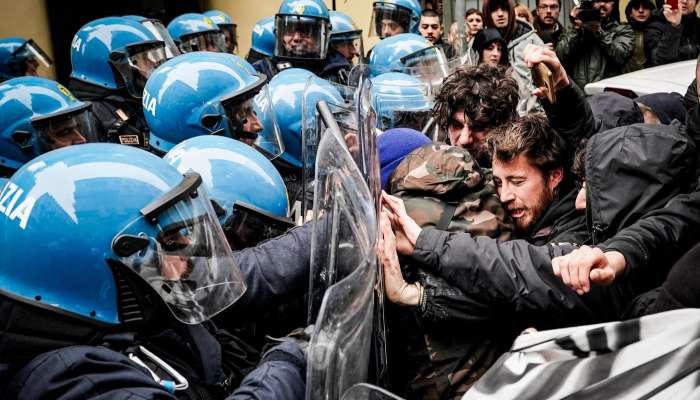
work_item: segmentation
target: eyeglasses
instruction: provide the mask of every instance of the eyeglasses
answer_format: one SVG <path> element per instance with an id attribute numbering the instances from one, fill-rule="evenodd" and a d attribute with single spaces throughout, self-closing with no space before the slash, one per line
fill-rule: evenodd
<path id="1" fill-rule="evenodd" d="M 556 11 L 560 9 L 560 6 L 558 5 L 540 5 L 539 4 L 538 9 L 543 10 L 548 10 Z"/>

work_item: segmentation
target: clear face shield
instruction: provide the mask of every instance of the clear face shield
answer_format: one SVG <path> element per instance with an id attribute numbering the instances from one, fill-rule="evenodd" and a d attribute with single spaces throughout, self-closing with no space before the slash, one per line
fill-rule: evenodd
<path id="1" fill-rule="evenodd" d="M 112 248 L 119 262 L 130 268 L 150 285 L 166 304 L 177 319 L 186 324 L 195 324 L 204 322 L 234 303 L 245 292 L 245 284 L 205 190 L 201 186 L 201 177 L 195 173 L 188 173 L 180 184 L 142 209 L 141 216 L 129 224 L 113 239 Z"/>
<path id="2" fill-rule="evenodd" d="M 218 26 L 224 35 L 224 45 L 227 53 L 234 54 L 238 54 L 237 41 L 237 26 L 234 24 L 218 24 Z"/>
<path id="3" fill-rule="evenodd" d="M 222 99 L 221 103 L 229 123 L 230 136 L 233 138 L 255 147 L 269 159 L 274 159 L 284 152 L 284 147 L 279 128 L 276 122 L 270 94 L 264 78 L 261 76 L 258 84 L 244 93 L 235 93 L 227 98 Z"/>
<path id="4" fill-rule="evenodd" d="M 141 97 L 147 80 L 155 69 L 167 60 L 165 43 L 160 41 L 145 43 L 127 46 L 127 61 L 131 74 L 130 80 L 125 75 L 125 80 L 127 83 L 127 87 L 134 97 Z"/>
<path id="5" fill-rule="evenodd" d="M 449 76 L 450 66 L 441 47 L 437 46 L 431 46 L 408 55 L 401 58 L 401 62 L 406 68 L 401 71 L 415 77 L 430 87 L 432 96 L 439 90 L 445 77 Z"/>
<path id="6" fill-rule="evenodd" d="M 165 53 L 168 60 L 176 56 L 181 54 L 181 53 L 177 46 L 164 25 L 160 21 L 156 20 L 144 20 L 141 24 L 145 27 L 152 33 L 153 33 L 155 37 L 164 42 L 165 46 Z"/>
<path id="7" fill-rule="evenodd" d="M 14 51 L 8 62 L 9 67 L 15 72 L 17 76 L 39 76 L 38 71 L 40 67 L 50 68 L 53 63 L 52 59 L 31 39 L 29 39 L 21 46 Z"/>
<path id="8" fill-rule="evenodd" d="M 226 52 L 226 49 L 224 33 L 219 30 L 214 31 L 210 31 L 192 34 L 183 36 L 181 39 L 180 50 L 184 53 L 199 51 L 222 52 Z"/>
<path id="9" fill-rule="evenodd" d="M 377 36 L 383 39 L 387 37 L 409 32 L 411 19 L 411 12 L 406 8 L 392 4 L 382 3 L 375 3 L 373 11 L 371 28 L 370 32 L 370 36 Z"/>
<path id="10" fill-rule="evenodd" d="M 44 116 L 32 120 L 32 125 L 35 132 L 35 141 L 34 146 L 36 155 L 42 154 L 52 150 L 75 145 L 99 141 L 97 136 L 94 117 L 92 113 L 90 104 L 85 104 L 82 108 L 65 113 Z"/>
<path id="11" fill-rule="evenodd" d="M 315 59 L 321 60 L 326 58 L 329 41 L 330 30 L 329 23 L 323 19 L 293 15 L 278 15 L 275 20 L 276 37 L 275 48 L 275 56 L 284 58 L 312 60 Z"/>
<path id="12" fill-rule="evenodd" d="M 293 222 L 286 218 L 281 218 L 270 214 L 251 205 L 241 202 L 235 202 L 232 213 L 222 224 L 223 229 L 230 246 L 234 250 L 240 250 L 246 248 L 255 246 L 262 241 L 274 238 L 283 234 L 294 226 Z"/>
<path id="13" fill-rule="evenodd" d="M 344 57 L 350 64 L 360 64 L 365 63 L 364 54 L 364 49 L 363 40 L 361 36 L 361 31 L 354 31 L 354 32 L 332 36 L 330 45 L 333 49 Z"/>

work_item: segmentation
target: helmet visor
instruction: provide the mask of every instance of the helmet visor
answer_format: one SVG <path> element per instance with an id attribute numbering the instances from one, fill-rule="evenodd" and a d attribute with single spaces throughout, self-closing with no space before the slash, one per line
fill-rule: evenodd
<path id="1" fill-rule="evenodd" d="M 165 46 L 165 50 L 166 58 L 169 59 L 181 54 L 174 41 L 168 32 L 166 27 L 158 20 L 144 20 L 141 24 L 145 27 L 159 40 L 164 42 Z"/>
<path id="2" fill-rule="evenodd" d="M 200 187 L 201 179 L 198 174 L 188 174 L 179 185 L 141 210 L 142 216 L 128 225 L 113 240 L 112 247 L 119 261 L 140 275 L 156 292 L 163 300 L 177 319 L 186 324 L 196 324 L 205 321 L 234 303 L 245 292 L 245 285 L 204 188 Z"/>
<path id="3" fill-rule="evenodd" d="M 328 22 L 322 19 L 292 15 L 278 15 L 275 20 L 276 28 L 275 56 L 279 57 L 295 59 L 325 59 L 328 47 L 328 42 L 330 33 Z"/>
<path id="4" fill-rule="evenodd" d="M 387 37 L 403 33 L 408 33 L 410 29 L 411 13 L 407 8 L 391 4 L 381 3 L 375 3 L 373 11 L 371 28 L 370 32 L 370 36 L 377 36 L 383 39 Z"/>
<path id="5" fill-rule="evenodd" d="M 253 110 L 256 116 L 260 121 L 263 129 L 258 132 L 258 136 L 255 142 L 255 146 L 269 159 L 275 159 L 284 152 L 284 144 L 274 111 L 272 104 L 272 99 L 269 91 L 269 87 L 266 85 L 260 91 L 253 100 Z"/>
<path id="6" fill-rule="evenodd" d="M 22 66 L 18 67 L 23 71 L 18 71 L 20 75 L 37 76 L 39 67 L 49 68 L 53 63 L 52 59 L 31 39 L 29 39 L 21 46 L 14 51 L 12 57 Z"/>
<path id="7" fill-rule="evenodd" d="M 341 39 L 337 37 L 333 37 L 330 45 L 333 49 L 344 57 L 350 63 L 355 64 L 364 62 L 364 55 L 363 42 L 362 37 Z"/>
<path id="8" fill-rule="evenodd" d="M 135 93 L 140 97 L 147 80 L 155 69 L 167 60 L 165 44 L 162 41 L 150 42 L 150 43 L 127 46 L 127 56 L 128 64 L 132 72 L 132 77 L 131 82 Z"/>
<path id="9" fill-rule="evenodd" d="M 405 68 L 404 72 L 415 77 L 424 83 L 429 85 L 434 95 L 441 85 L 444 78 L 448 76 L 450 70 L 450 66 L 446 58 L 442 49 L 438 46 L 432 46 L 412 53 L 400 59 Z"/>
<path id="10" fill-rule="evenodd" d="M 261 242 L 281 235 L 294 226 L 293 222 L 286 218 L 282 218 L 272 215 L 245 203 L 241 202 L 236 202 L 233 207 L 233 212 L 223 225 L 224 232 L 232 249 L 237 250 L 255 246 Z"/>
<path id="11" fill-rule="evenodd" d="M 234 54 L 238 54 L 237 41 L 237 26 L 234 24 L 217 24 L 223 33 L 224 37 L 224 45 L 227 53 Z"/>
<path id="12" fill-rule="evenodd" d="M 94 118 L 90 110 L 90 104 L 85 104 L 84 106 L 72 111 L 45 116 L 32 120 L 32 125 L 35 131 L 35 149 L 38 154 L 42 154 L 52 150 L 73 145 L 83 144 L 89 142 L 98 142 Z"/>
<path id="13" fill-rule="evenodd" d="M 210 31 L 184 36 L 182 38 L 180 47 L 183 53 L 199 51 L 226 52 L 224 33 L 219 30 L 214 31 Z"/>

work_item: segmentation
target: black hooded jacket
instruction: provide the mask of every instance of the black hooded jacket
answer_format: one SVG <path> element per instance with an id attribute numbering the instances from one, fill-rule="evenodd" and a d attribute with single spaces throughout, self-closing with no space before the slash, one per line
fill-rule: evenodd
<path id="1" fill-rule="evenodd" d="M 459 288 L 467 297 L 461 317 L 462 322 L 478 323 L 481 330 L 490 325 L 517 327 L 535 326 L 539 328 L 551 328 L 616 319 L 635 295 L 661 284 L 663 278 L 655 274 L 631 274 L 609 286 L 594 286 L 588 294 L 580 297 L 552 274 L 551 258 L 572 252 L 578 244 L 553 243 L 546 246 L 535 246 L 523 240 L 501 242 L 485 237 L 474 238 L 467 234 L 425 229 L 420 234 L 411 258 L 427 270 L 438 274 Z M 587 217 L 594 242 L 602 241 L 635 222 L 644 213 L 663 207 L 667 201 L 688 188 L 695 169 L 695 146 L 680 130 L 678 126 L 635 124 L 594 135 L 588 142 L 587 172 L 588 194 Z M 438 309 L 432 311 L 431 315 L 451 317 Z"/>
<path id="2" fill-rule="evenodd" d="M 69 83 L 69 89 L 80 100 L 92 102 L 92 111 L 96 118 L 99 141 L 134 146 L 145 149 L 149 149 L 149 129 L 144 116 L 141 99 L 135 99 L 127 94 L 124 90 L 110 90 L 75 79 L 71 79 Z"/>

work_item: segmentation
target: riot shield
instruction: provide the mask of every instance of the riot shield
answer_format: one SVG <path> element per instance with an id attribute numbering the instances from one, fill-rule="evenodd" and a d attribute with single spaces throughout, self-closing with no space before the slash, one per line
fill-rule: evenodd
<path id="1" fill-rule="evenodd" d="M 328 128 L 318 116 L 317 105 L 319 98 L 319 78 L 311 75 L 306 83 L 302 99 L 302 160 L 303 164 L 302 185 L 308 193 L 312 187 L 314 178 L 316 152 L 321 134 Z M 333 88 L 340 96 L 334 101 L 326 101 L 330 108 L 341 129 L 345 131 L 357 131 L 357 120 L 353 106 L 356 96 L 356 88 L 327 81 L 323 81 L 323 85 Z M 305 217 L 312 206 L 310 198 L 305 198 L 301 205 L 301 212 Z"/>
<path id="2" fill-rule="evenodd" d="M 402 398 L 380 387 L 364 383 L 360 383 L 353 386 L 343 394 L 342 400 L 403 400 Z"/>
<path id="3" fill-rule="evenodd" d="M 367 380 L 372 338 L 375 301 L 374 294 L 378 268 L 375 246 L 377 234 L 376 205 L 368 187 L 348 148 L 337 124 L 332 123 L 320 139 L 316 157 L 316 166 L 311 248 L 311 261 L 308 321 L 315 324 L 307 354 L 307 399 L 340 399 L 342 394 L 353 385 Z"/>

